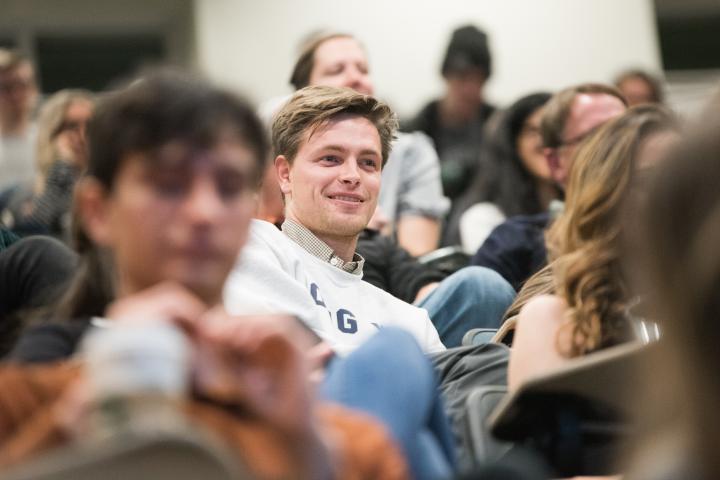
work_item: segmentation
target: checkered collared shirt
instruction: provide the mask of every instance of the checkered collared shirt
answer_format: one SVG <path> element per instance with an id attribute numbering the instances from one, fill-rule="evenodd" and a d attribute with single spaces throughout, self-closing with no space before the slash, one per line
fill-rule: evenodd
<path id="1" fill-rule="evenodd" d="M 312 255 L 324 261 L 349 273 L 361 276 L 365 260 L 363 257 L 355 253 L 352 261 L 348 262 L 343 261 L 340 257 L 335 254 L 331 247 L 321 240 L 305 227 L 287 218 L 281 226 L 282 231 L 291 239 Z"/>

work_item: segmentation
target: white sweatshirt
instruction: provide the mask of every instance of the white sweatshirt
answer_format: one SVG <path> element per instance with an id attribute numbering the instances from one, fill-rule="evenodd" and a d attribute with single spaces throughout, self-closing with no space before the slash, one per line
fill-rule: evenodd
<path id="1" fill-rule="evenodd" d="M 358 346 L 384 326 L 395 326 L 406 330 L 415 336 L 425 353 L 441 351 L 445 349 L 426 311 L 406 303 L 362 280 L 360 276 L 346 272 L 310 254 L 270 223 L 253 219 L 247 242 L 234 269 L 229 276 L 224 292 L 225 305 L 229 312 L 235 314 L 270 313 L 286 313 L 298 316 L 339 353 L 347 353 Z"/>

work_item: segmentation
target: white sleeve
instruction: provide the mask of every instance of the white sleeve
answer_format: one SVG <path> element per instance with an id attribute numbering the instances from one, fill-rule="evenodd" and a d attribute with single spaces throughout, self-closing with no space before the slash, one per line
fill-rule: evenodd
<path id="1" fill-rule="evenodd" d="M 398 211 L 398 218 L 406 215 L 413 216 L 423 216 L 440 219 L 446 215 L 450 208 L 450 200 L 443 195 L 440 173 L 440 163 L 436 152 L 429 137 L 419 132 L 403 135 L 402 140 L 397 142 L 397 149 L 395 161 L 402 160 L 402 186 L 399 192 Z"/>

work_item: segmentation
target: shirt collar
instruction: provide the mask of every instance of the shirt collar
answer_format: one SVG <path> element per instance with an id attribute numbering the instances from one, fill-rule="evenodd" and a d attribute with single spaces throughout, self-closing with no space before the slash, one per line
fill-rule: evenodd
<path id="1" fill-rule="evenodd" d="M 361 255 L 354 253 L 352 262 L 346 262 L 335 253 L 332 248 L 320 239 L 304 226 L 290 219 L 286 219 L 281 226 L 281 230 L 292 240 L 312 255 L 346 272 L 361 276 L 365 260 Z"/>

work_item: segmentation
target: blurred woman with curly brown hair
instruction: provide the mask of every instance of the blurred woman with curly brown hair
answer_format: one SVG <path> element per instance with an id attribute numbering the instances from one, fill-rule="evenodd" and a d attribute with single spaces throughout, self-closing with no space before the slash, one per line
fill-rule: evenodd
<path id="1" fill-rule="evenodd" d="M 661 151 L 677 138 L 677 124 L 672 114 L 662 107 L 646 105 L 630 109 L 622 116 L 606 124 L 580 147 L 576 154 L 567 190 L 565 211 L 553 224 L 546 237 L 550 264 L 528 281 L 523 290 L 534 293 L 532 297 L 521 291 L 512 310 L 519 311 L 509 369 L 509 384 L 512 389 L 530 377 L 560 366 L 569 359 L 626 341 L 632 336 L 627 311 L 632 299 L 622 275 L 620 255 L 626 222 L 621 221 L 621 211 L 628 198 L 642 192 L 641 183 Z"/>
<path id="2" fill-rule="evenodd" d="M 642 392 L 635 400 L 637 411 L 640 415 L 638 450 L 626 478 L 647 480 L 694 479 L 720 479 L 720 458 L 717 454 L 717 446 L 720 441 L 720 378 L 717 374 L 720 351 L 717 346 L 720 335 L 720 205 L 720 161 L 720 112 L 716 106 L 703 113 L 701 127 L 694 130 L 673 149 L 649 187 L 642 219 L 639 223 L 637 239 L 631 244 L 629 267 L 637 278 L 637 285 L 648 297 L 648 312 L 659 325 L 663 336 L 644 364 Z"/>

